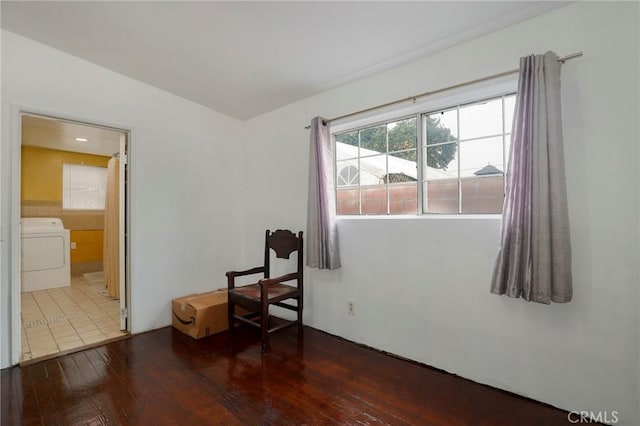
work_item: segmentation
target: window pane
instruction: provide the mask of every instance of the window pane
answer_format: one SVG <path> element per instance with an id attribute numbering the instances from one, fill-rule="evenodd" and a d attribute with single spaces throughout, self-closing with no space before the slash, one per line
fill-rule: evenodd
<path id="1" fill-rule="evenodd" d="M 359 154 L 358 141 L 358 134 L 357 130 L 352 132 L 335 135 L 335 139 L 336 159 L 341 160 L 351 158 L 357 158 Z"/>
<path id="2" fill-rule="evenodd" d="M 460 173 L 462 177 L 493 174 L 503 174 L 504 168 L 503 147 L 502 136 L 487 138 L 464 142 L 460 142 Z"/>
<path id="3" fill-rule="evenodd" d="M 417 182 L 409 182 L 390 185 L 389 190 L 389 214 L 410 214 L 414 215 L 417 214 Z"/>
<path id="4" fill-rule="evenodd" d="M 335 146 L 336 152 L 336 160 L 343 160 L 353 158 L 358 158 L 359 150 L 357 146 L 354 146 L 340 142 L 336 142 Z"/>
<path id="5" fill-rule="evenodd" d="M 504 181 L 502 175 L 494 175 L 490 176 L 479 176 L 462 178 L 462 212 L 467 214 L 480 213 L 486 214 L 491 213 L 501 213 L 504 199 Z"/>
<path id="6" fill-rule="evenodd" d="M 425 158 L 427 166 L 433 168 L 447 170 L 453 165 L 457 168 L 457 162 L 452 162 L 456 158 L 457 148 L 457 143 L 449 143 L 440 145 L 432 146 L 427 146 Z"/>
<path id="7" fill-rule="evenodd" d="M 359 181 L 359 174 L 358 163 L 357 159 L 353 159 L 355 160 L 338 161 L 336 165 L 337 176 L 336 183 L 338 187 L 345 186 L 351 186 L 358 185 Z"/>
<path id="8" fill-rule="evenodd" d="M 448 179 L 429 181 L 426 182 L 426 187 L 425 210 L 427 213 L 450 214 L 458 214 L 458 184 L 457 179 Z"/>
<path id="9" fill-rule="evenodd" d="M 386 153 L 386 125 L 379 126 L 360 130 L 360 138 L 361 156 L 369 155 L 377 153 Z"/>
<path id="10" fill-rule="evenodd" d="M 390 201 L 389 210 L 390 214 L 417 214 L 417 154 L 415 149 L 388 156 L 388 173 L 383 180 L 390 183 L 389 192 Z M 406 158 L 399 158 L 401 156 Z"/>
<path id="11" fill-rule="evenodd" d="M 415 162 L 417 161 L 417 153 L 415 149 L 411 150 L 405 151 L 403 151 L 392 153 L 390 153 L 390 156 L 397 158 L 399 158 L 410 161 Z"/>
<path id="12" fill-rule="evenodd" d="M 460 143 L 462 207 L 462 213 L 501 213 L 504 194 L 502 137 L 495 137 Z"/>
<path id="13" fill-rule="evenodd" d="M 359 197 L 357 188 L 350 188 L 348 189 L 337 189 L 337 215 L 359 215 Z"/>
<path id="14" fill-rule="evenodd" d="M 504 107 L 505 109 L 505 133 L 512 133 L 513 116 L 515 111 L 515 101 L 516 95 L 510 95 L 505 97 Z"/>
<path id="15" fill-rule="evenodd" d="M 460 108 L 460 140 L 499 134 L 502 134 L 502 100 L 500 98 L 466 106 Z"/>
<path id="16" fill-rule="evenodd" d="M 406 151 L 393 154 L 388 156 L 388 173 L 383 178 L 383 182 L 388 182 L 393 183 L 413 181 L 417 181 L 417 153 L 415 149 L 414 150 Z"/>
<path id="17" fill-rule="evenodd" d="M 429 213 L 445 213 L 458 214 L 458 164 L 456 143 L 452 143 L 444 145 L 426 148 L 427 162 L 429 158 L 442 158 L 438 161 L 440 167 L 434 167 L 427 165 L 425 172 L 426 185 L 423 187 L 425 200 L 424 210 Z M 445 160 L 443 156 L 443 152 L 451 154 Z"/>
<path id="18" fill-rule="evenodd" d="M 340 134 L 337 134 L 335 137 L 336 142 L 339 142 L 345 144 L 354 146 L 358 147 L 358 132 L 356 131 Z"/>
<path id="19" fill-rule="evenodd" d="M 384 180 L 387 173 L 387 154 L 368 157 L 360 158 L 360 185 L 379 185 L 384 183 Z"/>
<path id="20" fill-rule="evenodd" d="M 378 185 L 376 186 L 361 187 L 361 208 L 362 214 L 377 215 L 387 215 L 387 185 Z"/>
<path id="21" fill-rule="evenodd" d="M 426 144 L 429 145 L 457 140 L 457 109 L 434 113 L 426 116 Z"/>
<path id="22" fill-rule="evenodd" d="M 417 144 L 416 122 L 415 118 L 408 119 L 394 122 L 387 124 L 389 143 L 389 152 L 411 149 L 415 149 Z"/>

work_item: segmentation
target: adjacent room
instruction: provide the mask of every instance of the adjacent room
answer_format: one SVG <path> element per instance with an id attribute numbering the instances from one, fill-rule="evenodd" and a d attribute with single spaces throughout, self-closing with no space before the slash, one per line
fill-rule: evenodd
<path id="1" fill-rule="evenodd" d="M 22 115 L 21 120 L 20 214 L 21 236 L 21 363 L 123 336 L 120 314 L 120 260 L 118 255 L 120 207 L 118 201 L 121 140 L 127 140 L 124 132 L 36 115 Z"/>
<path id="2" fill-rule="evenodd" d="M 0 297 L 1 424 L 417 424 L 560 425 L 590 423 L 635 426 L 640 424 L 640 13 L 639 2 L 476 1 L 472 2 L 33 2 L 1 2 Z"/>

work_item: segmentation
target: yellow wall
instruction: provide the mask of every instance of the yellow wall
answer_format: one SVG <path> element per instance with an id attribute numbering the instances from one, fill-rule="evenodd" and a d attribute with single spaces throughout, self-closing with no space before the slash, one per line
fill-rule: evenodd
<path id="1" fill-rule="evenodd" d="M 70 240 L 76 243 L 76 249 L 71 250 L 71 263 L 78 263 L 99 261 L 103 261 L 103 229 L 98 230 L 74 230 L 70 231 Z"/>
<path id="2" fill-rule="evenodd" d="M 63 163 L 77 164 L 95 166 L 106 167 L 110 157 L 56 150 L 22 145 L 21 196 L 22 201 L 62 201 L 62 168 Z"/>

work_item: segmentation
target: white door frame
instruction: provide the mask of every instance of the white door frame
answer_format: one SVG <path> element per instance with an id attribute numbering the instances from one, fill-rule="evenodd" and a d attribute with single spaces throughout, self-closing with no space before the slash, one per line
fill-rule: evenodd
<path id="1" fill-rule="evenodd" d="M 127 197 L 127 170 L 128 166 L 127 143 L 128 133 L 124 132 L 120 135 L 119 158 L 118 193 L 118 204 L 119 208 L 118 217 L 118 234 L 119 274 L 118 278 L 120 301 L 120 330 L 127 331 L 128 318 L 127 287 L 128 289 L 126 274 L 128 267 L 126 260 L 127 223 L 126 218 L 126 211 L 129 204 Z"/>
<path id="2" fill-rule="evenodd" d="M 11 136 L 11 150 L 9 167 L 10 185 L 9 216 L 8 221 L 9 251 L 8 255 L 9 277 L 10 283 L 9 288 L 11 320 L 10 353 L 11 361 L 10 365 L 15 365 L 19 363 L 21 354 L 21 293 L 20 270 L 20 232 L 19 227 L 21 203 L 20 189 L 21 167 L 21 147 L 22 143 L 21 126 L 21 118 L 23 114 L 32 114 L 65 120 L 91 126 L 104 127 L 123 132 L 127 135 L 127 163 L 130 171 L 132 143 L 134 132 L 131 126 L 124 126 L 65 114 L 32 107 L 10 104 L 11 112 L 10 132 Z M 125 302 L 128 311 L 127 316 L 126 327 L 127 331 L 131 331 L 131 240 L 130 236 L 131 212 L 131 174 L 129 171 L 127 180 L 125 197 L 126 201 L 124 212 L 126 219 L 126 228 L 124 232 L 126 236 L 126 262 L 120 266 L 125 272 L 126 287 Z"/>

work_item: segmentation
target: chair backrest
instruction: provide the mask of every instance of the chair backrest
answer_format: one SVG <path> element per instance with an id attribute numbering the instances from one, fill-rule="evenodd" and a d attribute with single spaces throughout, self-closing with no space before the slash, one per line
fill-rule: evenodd
<path id="1" fill-rule="evenodd" d="M 303 233 L 301 230 L 297 235 L 288 230 L 279 229 L 273 232 L 266 230 L 265 235 L 265 257 L 264 261 L 265 269 L 265 277 L 270 279 L 270 251 L 273 250 L 276 254 L 277 258 L 289 259 L 291 254 L 297 250 L 297 271 L 302 277 L 303 263 Z"/>

